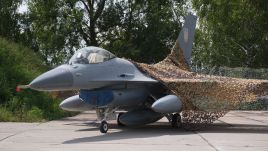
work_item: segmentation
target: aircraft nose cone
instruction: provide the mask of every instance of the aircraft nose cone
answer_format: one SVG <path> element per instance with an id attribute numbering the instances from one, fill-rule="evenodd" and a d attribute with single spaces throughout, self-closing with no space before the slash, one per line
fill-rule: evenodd
<path id="1" fill-rule="evenodd" d="M 32 81 L 29 85 L 29 87 L 36 90 L 45 91 L 62 90 L 66 90 L 71 89 L 71 88 L 73 84 L 73 76 L 69 70 L 65 68 L 62 68 L 58 67 L 42 74 Z"/>

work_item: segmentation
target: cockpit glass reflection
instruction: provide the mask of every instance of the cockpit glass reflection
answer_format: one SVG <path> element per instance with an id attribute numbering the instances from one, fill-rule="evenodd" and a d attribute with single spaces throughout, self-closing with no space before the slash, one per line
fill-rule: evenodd
<path id="1" fill-rule="evenodd" d="M 85 47 L 87 48 L 83 48 L 77 51 L 70 60 L 69 63 L 70 64 L 92 64 L 101 63 L 109 60 L 115 58 L 115 55 L 114 55 L 108 51 L 104 49 L 96 47 Z"/>

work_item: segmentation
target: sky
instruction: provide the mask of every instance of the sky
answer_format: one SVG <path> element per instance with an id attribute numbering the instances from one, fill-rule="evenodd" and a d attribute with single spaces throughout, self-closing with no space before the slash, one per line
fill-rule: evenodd
<path id="1" fill-rule="evenodd" d="M 22 4 L 18 7 L 17 11 L 20 13 L 24 13 L 27 12 L 28 9 L 27 0 L 23 0 Z"/>

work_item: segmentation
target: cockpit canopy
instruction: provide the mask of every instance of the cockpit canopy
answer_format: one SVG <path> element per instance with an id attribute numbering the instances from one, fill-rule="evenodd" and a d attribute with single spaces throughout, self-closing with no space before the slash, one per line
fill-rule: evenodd
<path id="1" fill-rule="evenodd" d="M 92 64 L 101 63 L 107 61 L 116 57 L 115 55 L 104 49 L 98 47 L 94 47 L 93 46 L 89 47 L 86 47 L 78 50 L 71 58 L 69 62 L 69 64 Z"/>

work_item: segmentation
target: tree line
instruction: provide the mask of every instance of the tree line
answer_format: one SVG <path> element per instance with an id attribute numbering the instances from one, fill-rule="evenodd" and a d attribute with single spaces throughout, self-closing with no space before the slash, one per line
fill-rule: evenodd
<path id="1" fill-rule="evenodd" d="M 155 63 L 163 59 L 169 52 L 176 39 L 183 24 L 183 17 L 187 15 L 190 11 L 195 12 L 199 16 L 198 28 L 196 32 L 196 37 L 193 49 L 193 56 L 192 61 L 194 66 L 200 67 L 205 66 L 212 67 L 217 66 L 240 67 L 268 68 L 268 0 L 234 0 L 234 1 L 222 0 L 126 0 L 27 0 L 28 11 L 22 13 L 18 12 L 18 6 L 19 8 L 23 0 L 12 0 L 6 1 L 0 0 L 0 36 L 22 44 L 41 54 L 45 64 L 52 66 L 65 62 L 77 49 L 86 46 L 99 46 L 105 48 L 118 56 L 132 59 L 140 62 Z"/>

